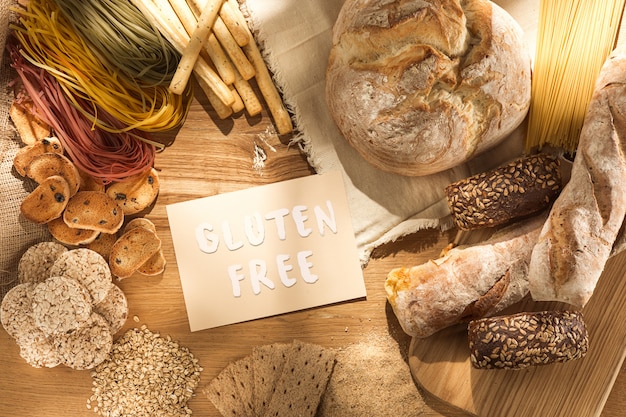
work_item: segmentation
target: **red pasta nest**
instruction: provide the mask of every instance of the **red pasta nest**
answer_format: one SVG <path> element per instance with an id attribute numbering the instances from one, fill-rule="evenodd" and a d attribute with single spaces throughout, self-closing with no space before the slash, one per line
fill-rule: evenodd
<path id="1" fill-rule="evenodd" d="M 25 89 L 28 99 L 32 100 L 34 114 L 49 125 L 61 142 L 70 158 L 80 170 L 106 183 L 121 181 L 131 176 L 145 172 L 153 166 L 156 150 L 147 132 L 136 129 L 112 133 L 95 126 L 87 115 L 97 110 L 98 118 L 114 128 L 123 129 L 122 123 L 101 109 L 96 104 L 85 99 L 77 98 L 80 108 L 70 102 L 56 79 L 44 69 L 35 66 L 27 62 L 20 52 L 20 46 L 16 39 L 12 38 L 7 43 L 13 67 L 16 71 Z M 17 100 L 26 98 L 18 96 Z"/>

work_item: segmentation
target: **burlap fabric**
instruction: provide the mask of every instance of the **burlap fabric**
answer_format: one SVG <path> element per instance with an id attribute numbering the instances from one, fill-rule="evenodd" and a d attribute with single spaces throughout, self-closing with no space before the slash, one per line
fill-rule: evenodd
<path id="1" fill-rule="evenodd" d="M 24 181 L 12 168 L 13 158 L 21 143 L 9 117 L 9 110 L 13 97 L 13 93 L 9 83 L 14 79 L 15 74 L 10 67 L 5 50 L 5 45 L 9 22 L 12 17 L 9 7 L 15 3 L 10 0 L 0 0 L 0 45 L 2 53 L 0 67 L 0 127 L 2 134 L 0 141 L 0 283 L 0 293 L 1 297 L 15 284 L 17 273 L 17 264 L 21 255 L 28 247 L 36 242 L 49 239 L 47 228 L 33 224 L 20 216 L 19 209 L 22 200 L 33 187 L 32 182 Z"/>

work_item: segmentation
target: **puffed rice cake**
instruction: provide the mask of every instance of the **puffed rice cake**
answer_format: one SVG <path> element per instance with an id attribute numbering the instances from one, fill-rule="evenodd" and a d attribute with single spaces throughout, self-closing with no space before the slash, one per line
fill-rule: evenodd
<path id="1" fill-rule="evenodd" d="M 33 306 L 33 317 L 37 326 L 47 335 L 51 336 L 70 332 L 79 328 L 89 319 L 92 309 L 91 298 L 86 288 L 77 281 L 73 279 L 60 276 L 52 276 L 45 281 L 36 285 L 32 292 Z"/>
<path id="2" fill-rule="evenodd" d="M 128 309 L 127 300 L 125 294 L 117 285 L 113 284 L 104 300 L 94 306 L 94 311 L 103 316 L 110 326 L 112 335 L 116 333 L 122 328 L 126 321 L 128 316 Z"/>
<path id="3" fill-rule="evenodd" d="M 18 264 L 18 283 L 37 283 L 45 281 L 50 275 L 50 270 L 59 256 L 68 250 L 65 246 L 59 243 L 51 241 L 45 241 L 33 245 L 28 248 L 22 256 Z"/>
<path id="4" fill-rule="evenodd" d="M 0 308 L 0 320 L 4 328 L 10 336 L 18 341 L 25 336 L 38 329 L 34 321 L 32 314 L 32 292 L 35 286 L 34 284 L 27 283 L 23 284 L 18 284 L 7 292 L 2 301 Z"/>
<path id="5" fill-rule="evenodd" d="M 112 285 L 112 278 L 110 269 L 107 261 L 98 253 L 89 249 L 82 248 L 67 251 L 59 256 L 52 267 L 50 271 L 51 276 L 61 276 L 74 279 L 84 286 L 88 290 L 92 304 L 100 303 L 106 296 Z"/>
<path id="6" fill-rule="evenodd" d="M 69 334 L 60 335 L 55 340 L 56 349 L 60 356 L 63 364 L 73 369 L 80 370 L 92 369 L 106 359 L 112 347 L 113 340 L 109 325 L 105 319 L 99 314 L 94 312 L 83 326 Z"/>
<path id="7" fill-rule="evenodd" d="M 27 363 L 33 367 L 38 368 L 46 367 L 49 368 L 55 367 L 61 364 L 61 357 L 50 339 L 39 329 L 35 329 L 35 330 L 19 341 L 20 355 Z"/>

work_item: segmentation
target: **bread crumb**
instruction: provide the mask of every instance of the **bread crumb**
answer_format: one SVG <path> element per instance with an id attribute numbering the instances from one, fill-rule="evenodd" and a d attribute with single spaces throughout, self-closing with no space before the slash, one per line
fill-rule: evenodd
<path id="1" fill-rule="evenodd" d="M 427 408 L 412 378 L 403 348 L 388 334 L 373 334 L 366 337 L 365 341 L 344 347 L 337 352 L 337 360 L 325 393 L 315 417 L 382 416 L 418 416 Z M 381 393 L 385 393 L 383 402 L 381 400 Z"/>

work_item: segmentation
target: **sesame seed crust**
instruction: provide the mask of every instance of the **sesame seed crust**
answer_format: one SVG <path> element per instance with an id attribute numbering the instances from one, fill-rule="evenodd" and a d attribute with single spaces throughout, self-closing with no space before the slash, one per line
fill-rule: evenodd
<path id="1" fill-rule="evenodd" d="M 492 170 L 477 174 L 451 184 L 445 190 L 446 198 L 456 226 L 462 230 L 470 230 L 501 225 L 515 219 L 534 214 L 547 207 L 554 201 L 561 191 L 562 185 L 559 159 L 553 156 L 545 154 L 538 154 L 530 156 L 519 158 L 505 165 Z"/>
<path id="2" fill-rule="evenodd" d="M 543 365 L 558 362 L 566 362 L 584 357 L 588 349 L 588 333 L 581 313 L 576 311 L 542 311 L 540 312 L 523 312 L 507 316 L 491 317 L 471 321 L 468 326 L 468 333 L 470 353 L 470 361 L 473 367 L 479 369 L 522 369 L 532 366 Z"/>

